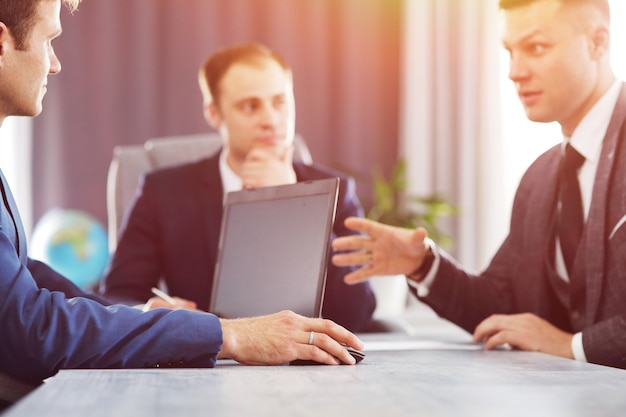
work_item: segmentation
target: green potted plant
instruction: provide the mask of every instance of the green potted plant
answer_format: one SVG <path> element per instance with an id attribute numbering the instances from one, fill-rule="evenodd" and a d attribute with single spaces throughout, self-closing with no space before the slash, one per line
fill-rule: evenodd
<path id="1" fill-rule="evenodd" d="M 389 225 L 408 228 L 424 227 L 428 232 L 429 236 L 440 245 L 447 248 L 451 247 L 453 243 L 451 237 L 442 231 L 438 224 L 440 217 L 458 215 L 458 207 L 448 202 L 441 195 L 435 194 L 427 196 L 412 196 L 407 194 L 408 182 L 406 175 L 406 161 L 401 158 L 395 165 L 391 176 L 387 181 L 381 173 L 375 174 L 373 180 L 374 193 L 372 206 L 365 212 L 367 218 Z"/>

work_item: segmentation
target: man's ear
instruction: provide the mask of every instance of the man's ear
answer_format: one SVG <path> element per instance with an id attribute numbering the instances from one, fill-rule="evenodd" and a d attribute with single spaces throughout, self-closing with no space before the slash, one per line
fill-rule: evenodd
<path id="1" fill-rule="evenodd" d="M 10 34 L 7 27 L 6 26 L 3 22 L 0 22 L 0 60 L 2 60 L 3 59 L 6 52 L 6 47 L 7 43 L 10 39 Z"/>
<path id="2" fill-rule="evenodd" d="M 605 25 L 600 25 L 593 28 L 591 34 L 591 54 L 594 59 L 598 59 L 608 53 L 610 46 L 610 37 L 609 30 Z"/>
<path id="3" fill-rule="evenodd" d="M 212 100 L 211 102 L 205 102 L 203 107 L 203 111 L 205 119 L 214 129 L 219 130 L 221 125 L 222 121 L 221 115 L 219 110 Z"/>

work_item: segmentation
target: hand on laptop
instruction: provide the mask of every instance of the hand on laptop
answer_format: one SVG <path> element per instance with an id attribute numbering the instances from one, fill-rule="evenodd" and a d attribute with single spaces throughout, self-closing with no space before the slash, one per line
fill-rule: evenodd
<path id="1" fill-rule="evenodd" d="M 295 183 L 297 179 L 292 165 L 293 145 L 286 145 L 283 143 L 278 143 L 273 145 L 257 146 L 249 151 L 242 166 L 241 178 L 244 188 L 257 188 L 261 187 L 282 185 Z"/>
<path id="2" fill-rule="evenodd" d="M 241 363 L 252 365 L 277 365 L 300 359 L 311 360 L 330 365 L 336 365 L 341 363 L 354 364 L 355 360 L 342 345 L 346 345 L 358 349 L 363 349 L 363 343 L 351 332 L 329 320 L 308 318 L 296 314 L 290 311 L 283 311 L 270 315 L 251 318 L 233 319 L 221 319 L 223 338 L 222 350 L 219 354 L 218 358 L 231 358 Z"/>

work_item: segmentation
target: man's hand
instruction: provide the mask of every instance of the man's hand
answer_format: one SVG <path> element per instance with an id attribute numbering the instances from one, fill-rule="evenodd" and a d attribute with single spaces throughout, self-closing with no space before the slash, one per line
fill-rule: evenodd
<path id="1" fill-rule="evenodd" d="M 473 337 L 475 342 L 485 342 L 485 349 L 491 349 L 506 343 L 521 350 L 542 352 L 571 359 L 575 359 L 571 348 L 572 334 L 562 331 L 543 319 L 531 313 L 509 315 L 493 315 L 483 321 L 476 327 Z"/>
<path id="2" fill-rule="evenodd" d="M 343 363 L 354 364 L 355 360 L 342 345 L 347 345 L 357 349 L 363 349 L 363 343 L 351 332 L 329 320 L 307 318 L 290 311 L 282 312 L 266 316 L 228 320 L 221 319 L 223 338 L 222 350 L 219 354 L 218 358 L 231 358 L 241 363 L 252 365 L 277 365 L 298 359 L 311 360 L 322 363 L 332 365 Z M 312 331 L 313 339 L 310 345 Z"/>
<path id="3" fill-rule="evenodd" d="M 349 229 L 363 233 L 368 236 L 347 236 L 338 238 L 333 241 L 332 246 L 335 251 L 347 251 L 348 253 L 335 254 L 332 258 L 332 262 L 337 266 L 361 266 L 358 270 L 351 272 L 344 277 L 344 281 L 349 284 L 357 283 L 377 275 L 387 275 L 402 274 L 407 275 L 415 271 L 421 264 L 428 249 L 424 241 L 427 235 L 425 229 L 419 228 L 412 230 L 385 225 L 366 219 L 352 217 L 345 220 L 345 224 Z"/>
<path id="4" fill-rule="evenodd" d="M 292 158 L 294 149 L 293 145 L 286 146 L 282 144 L 273 146 L 255 146 L 247 155 L 242 167 L 241 175 L 242 183 L 244 188 L 256 188 L 288 184 L 292 184 L 296 182 L 296 177 L 292 163 Z"/>
<path id="5" fill-rule="evenodd" d="M 147 311 L 152 310 L 158 308 L 166 308 L 175 310 L 178 309 L 184 309 L 196 311 L 202 311 L 197 309 L 197 306 L 195 302 L 178 297 L 172 297 L 176 303 L 172 304 L 160 297 L 152 297 L 145 303 L 143 307 L 143 311 Z"/>

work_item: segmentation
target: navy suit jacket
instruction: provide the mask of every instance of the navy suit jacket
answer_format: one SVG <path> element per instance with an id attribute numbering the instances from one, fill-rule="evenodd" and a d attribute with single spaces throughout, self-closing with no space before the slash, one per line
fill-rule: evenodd
<path id="1" fill-rule="evenodd" d="M 622 222 L 626 213 L 626 87 L 623 85 L 605 137 L 595 178 L 590 209 L 571 277 L 572 285 L 568 285 L 558 277 L 554 267 L 554 217 L 556 209 L 558 167 L 561 154 L 560 144 L 547 151 L 534 162 L 524 175 L 515 196 L 509 234 L 486 270 L 477 276 L 462 271 L 449 256 L 442 252 L 442 260 L 429 295 L 422 299 L 442 316 L 471 332 L 482 320 L 495 313 L 508 314 L 530 312 L 542 317 L 563 330 L 570 332 L 582 331 L 583 345 L 587 359 L 592 362 L 626 369 L 626 223 Z"/>
<path id="2" fill-rule="evenodd" d="M 107 273 L 102 282 L 101 289 L 106 298 L 128 304 L 144 303 L 152 296 L 150 287 L 157 286 L 160 278 L 164 279 L 170 294 L 194 301 L 200 309 L 207 309 L 210 301 L 222 215 L 223 190 L 219 167 L 219 153 L 212 157 L 196 162 L 155 171 L 146 175 L 143 179 L 134 202 L 128 210 L 121 228 L 120 240 Z M 375 298 L 369 283 L 346 285 L 342 278 L 350 269 L 336 267 L 329 262 L 322 315 L 353 331 L 361 331 L 367 326 L 371 319 L 375 305 Z M 294 168 L 298 181 L 340 177 L 340 187 L 333 236 L 343 236 L 351 233 L 343 224 L 347 216 L 362 216 L 362 210 L 356 194 L 354 180 L 317 165 L 310 165 L 294 162 Z"/>
<path id="3" fill-rule="evenodd" d="M 126 306 L 107 306 L 86 297 L 83 291 L 42 263 L 28 259 L 25 236 L 16 206 L 4 177 L 0 171 L 3 201 L 0 205 L 0 336 L 0 371 L 22 380 L 38 381 L 53 375 L 61 368 L 138 368 L 163 366 L 213 367 L 222 342 L 221 327 L 217 318 L 209 314 L 161 309 L 146 313 Z"/>

